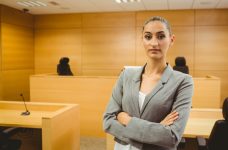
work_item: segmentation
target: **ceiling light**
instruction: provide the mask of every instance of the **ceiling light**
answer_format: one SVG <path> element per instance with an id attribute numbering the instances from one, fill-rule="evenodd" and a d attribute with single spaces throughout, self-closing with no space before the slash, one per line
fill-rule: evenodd
<path id="1" fill-rule="evenodd" d="M 128 3 L 137 2 L 141 2 L 141 0 L 114 0 L 118 3 Z"/>
<path id="2" fill-rule="evenodd" d="M 39 1 L 36 1 L 36 3 L 40 4 L 42 6 L 46 6 L 48 5 L 44 3 Z"/>
<path id="3" fill-rule="evenodd" d="M 39 1 L 35 1 L 29 0 L 31 1 L 28 0 L 26 1 L 17 1 L 17 4 L 27 7 L 37 7 L 46 6 L 48 5 L 44 3 Z"/>

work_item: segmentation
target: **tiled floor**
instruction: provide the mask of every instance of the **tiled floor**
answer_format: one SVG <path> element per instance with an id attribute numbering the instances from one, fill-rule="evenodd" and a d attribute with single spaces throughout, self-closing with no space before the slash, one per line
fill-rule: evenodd
<path id="1" fill-rule="evenodd" d="M 104 150 L 106 149 L 106 145 L 105 138 L 101 138 L 87 137 L 81 137 L 80 144 L 80 150 Z"/>

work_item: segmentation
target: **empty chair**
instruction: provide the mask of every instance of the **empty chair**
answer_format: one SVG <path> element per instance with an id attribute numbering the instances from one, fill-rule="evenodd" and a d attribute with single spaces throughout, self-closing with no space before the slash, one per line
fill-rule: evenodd
<path id="1" fill-rule="evenodd" d="M 198 146 L 198 150 L 228 150 L 228 96 L 224 101 L 222 110 L 223 114 L 224 120 L 220 120 L 216 121 L 214 125 L 210 135 L 208 141 L 201 137 L 197 137 Z"/>
<path id="2" fill-rule="evenodd" d="M 17 132 L 18 128 L 7 128 L 3 130 L 0 133 L 0 150 L 19 150 L 19 149 L 21 145 L 21 141 L 16 139 L 11 139 L 11 135 L 12 136 Z"/>
<path id="3" fill-rule="evenodd" d="M 189 74 L 189 69 L 187 65 L 186 66 L 186 61 L 184 57 L 176 57 L 175 62 L 175 66 L 173 68 L 174 70 L 179 71 L 186 74 Z"/>
<path id="4" fill-rule="evenodd" d="M 67 57 L 63 57 L 59 60 L 59 64 L 57 66 L 57 71 L 58 75 L 69 75 L 70 76 L 74 74 L 71 72 L 70 65 L 68 64 L 69 62 L 69 58 Z"/>

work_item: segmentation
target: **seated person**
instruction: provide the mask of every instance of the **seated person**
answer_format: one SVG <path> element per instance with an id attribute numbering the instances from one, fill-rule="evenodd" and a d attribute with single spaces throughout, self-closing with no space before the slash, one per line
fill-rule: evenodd
<path id="1" fill-rule="evenodd" d="M 175 66 L 173 68 L 174 70 L 179 71 L 186 74 L 189 74 L 189 69 L 187 65 L 186 66 L 186 61 L 184 57 L 176 57 L 175 62 Z"/>
<path id="2" fill-rule="evenodd" d="M 73 76 L 73 73 L 71 71 L 69 63 L 68 65 L 69 61 L 69 58 L 67 57 L 63 57 L 59 60 L 59 64 L 57 66 L 57 71 L 58 75 L 67 75 L 65 76 L 69 75 L 67 76 Z"/>

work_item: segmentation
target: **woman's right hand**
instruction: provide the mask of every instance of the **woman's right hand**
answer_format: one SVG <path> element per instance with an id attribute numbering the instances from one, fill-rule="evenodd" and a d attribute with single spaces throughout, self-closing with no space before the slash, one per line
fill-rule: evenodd
<path id="1" fill-rule="evenodd" d="M 161 124 L 167 126 L 172 125 L 174 121 L 178 119 L 179 115 L 180 114 L 176 111 L 174 111 L 172 112 L 165 117 L 160 123 Z"/>

